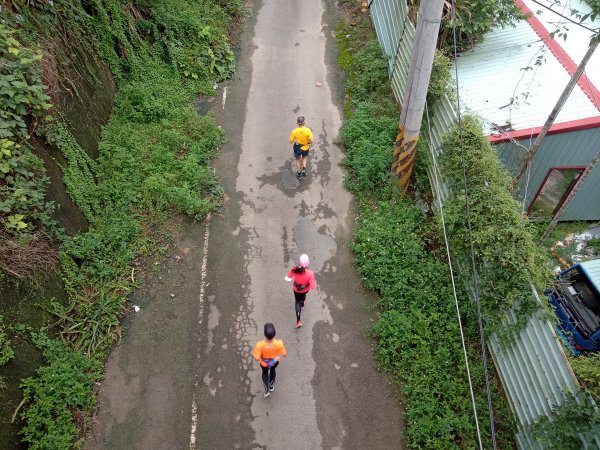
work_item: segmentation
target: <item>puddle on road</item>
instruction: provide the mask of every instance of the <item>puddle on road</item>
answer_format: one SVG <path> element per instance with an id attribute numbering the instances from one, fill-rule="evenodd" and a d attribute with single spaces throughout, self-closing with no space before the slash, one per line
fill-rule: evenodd
<path id="1" fill-rule="evenodd" d="M 310 266 L 313 271 L 320 272 L 323 268 L 325 263 L 335 255 L 337 251 L 337 244 L 334 238 L 324 234 L 325 228 L 319 230 L 313 222 L 309 219 L 301 219 L 293 229 L 294 240 L 296 244 L 296 248 L 290 251 L 290 257 L 296 263 L 301 253 L 305 253 L 309 255 L 311 261 Z"/>
<path id="2" fill-rule="evenodd" d="M 281 173 L 281 181 L 285 189 L 296 190 L 300 185 L 300 181 L 292 171 L 284 167 Z"/>
<path id="3" fill-rule="evenodd" d="M 300 180 L 297 177 L 295 171 L 295 161 L 292 159 L 288 160 L 283 166 L 279 167 L 278 171 L 268 175 L 266 174 L 256 178 L 260 183 L 260 189 L 265 185 L 277 187 L 290 198 L 294 197 L 296 191 L 302 191 L 307 188 L 314 179 L 317 173 L 316 158 L 313 161 L 309 161 L 307 176 Z"/>

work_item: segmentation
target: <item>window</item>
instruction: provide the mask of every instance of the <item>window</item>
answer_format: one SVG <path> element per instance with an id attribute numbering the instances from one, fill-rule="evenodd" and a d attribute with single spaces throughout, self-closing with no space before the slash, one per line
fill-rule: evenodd
<path id="1" fill-rule="evenodd" d="M 543 217 L 552 216 L 557 211 L 573 188 L 584 170 L 584 167 L 556 167 L 549 170 L 529 209 L 528 214 Z"/>

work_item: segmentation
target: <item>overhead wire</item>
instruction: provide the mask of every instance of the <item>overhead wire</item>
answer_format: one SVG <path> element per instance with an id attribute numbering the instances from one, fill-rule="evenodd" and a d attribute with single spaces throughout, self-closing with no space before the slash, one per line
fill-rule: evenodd
<path id="1" fill-rule="evenodd" d="M 455 0 L 451 0 L 453 40 L 453 47 L 455 63 L 454 66 L 455 70 L 457 109 L 457 120 L 460 148 L 461 146 L 461 155 L 462 171 L 465 195 L 466 215 L 467 220 L 470 249 L 470 255 L 473 279 L 473 293 L 476 306 L 477 315 L 480 338 L 482 359 L 484 372 L 490 427 L 493 449 L 496 450 L 497 444 L 489 378 L 487 358 L 481 312 L 478 281 L 478 276 L 475 259 L 470 211 L 470 207 L 465 159 L 465 155 L 462 134 L 462 128 L 460 106 L 458 68 L 456 61 L 458 56 L 456 32 L 456 15 Z"/>
<path id="2" fill-rule="evenodd" d="M 480 450 L 483 450 L 483 446 L 478 416 L 472 379 L 463 328 L 459 303 L 457 293 L 451 255 L 444 214 L 441 189 L 441 181 L 439 177 L 439 172 L 437 164 L 437 160 L 432 147 L 433 142 L 428 108 L 426 102 L 425 107 L 427 119 L 428 133 L 428 145 L 431 155 L 434 179 L 434 185 L 436 192 L 436 197 L 440 214 L 441 221 L 449 269 L 458 322 L 463 353 L 467 375 L 473 412 L 474 416 L 478 442 Z"/>

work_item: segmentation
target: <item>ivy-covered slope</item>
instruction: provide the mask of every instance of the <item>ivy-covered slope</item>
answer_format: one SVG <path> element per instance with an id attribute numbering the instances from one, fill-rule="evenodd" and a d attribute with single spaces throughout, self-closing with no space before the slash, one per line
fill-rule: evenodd
<path id="1" fill-rule="evenodd" d="M 2 154 L 0 161 L 0 231 L 3 237 L 0 252 L 1 281 L 18 291 L 23 285 L 39 292 L 34 310 L 49 311 L 34 321 L 6 302 L 0 303 L 4 312 L 1 370 L 9 390 L 0 390 L 8 399 L 1 410 L 2 446 L 16 446 L 8 415 L 18 409 L 15 418 L 22 429 L 20 437 L 33 448 L 66 448 L 77 443 L 87 424 L 86 413 L 94 403 L 93 383 L 101 374 L 101 365 L 112 343 L 119 337 L 119 322 L 127 295 L 134 288 L 133 261 L 141 255 L 153 255 L 159 247 L 160 223 L 179 213 L 199 219 L 221 203 L 221 191 L 210 165 L 225 137 L 211 116 L 199 116 L 192 106 L 196 96 L 213 94 L 214 84 L 227 78 L 236 69 L 229 34 L 245 12 L 241 1 L 142 0 L 135 2 L 116 0 L 69 0 L 62 2 L 23 2 L 14 0 L 0 11 L 2 73 L 0 80 L 0 99 L 14 103 L 0 115 Z M 79 97 L 80 80 L 57 67 L 79 67 L 81 53 L 109 66 L 118 88 L 111 115 L 102 132 L 97 156 L 87 148 L 77 123 L 65 117 L 64 93 Z M 67 236 L 52 218 L 55 205 L 47 201 L 48 181 L 43 161 L 33 150 L 44 158 L 53 148 L 67 194 L 86 219 L 87 231 Z M 36 345 L 44 364 L 26 380 L 14 379 L 21 348 Z M 40 271 L 59 275 L 68 297 L 56 300 L 39 285 Z M 64 47 L 64 37 L 78 45 L 77 52 Z M 10 273 L 15 258 L 23 263 L 20 271 Z M 36 248 L 39 260 L 24 257 Z M 19 383 L 23 389 L 17 397 L 12 394 Z"/>

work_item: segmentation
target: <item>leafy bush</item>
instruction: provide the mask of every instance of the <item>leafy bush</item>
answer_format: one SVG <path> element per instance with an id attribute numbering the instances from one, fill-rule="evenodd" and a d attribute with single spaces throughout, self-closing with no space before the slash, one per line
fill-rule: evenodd
<path id="1" fill-rule="evenodd" d="M 444 137 L 442 167 L 452 192 L 445 204 L 446 223 L 453 253 L 464 263 L 461 271 L 464 279 L 473 280 L 469 261 L 470 249 L 462 174 L 462 157 L 461 144 L 463 149 L 468 182 L 470 214 L 482 309 L 487 331 L 500 331 L 508 333 L 507 329 L 501 329 L 501 320 L 513 306 L 519 308 L 517 328 L 523 327 L 529 316 L 537 307 L 533 298 L 529 295 L 531 282 L 540 293 L 550 283 L 552 276 L 546 257 L 533 238 L 534 228 L 522 217 L 520 204 L 512 197 L 510 189 L 511 180 L 506 170 L 500 163 L 482 131 L 480 123 L 474 117 L 463 117 L 460 133 L 457 126 Z"/>
<path id="2" fill-rule="evenodd" d="M 346 26 L 341 22 L 336 31 L 338 46 L 338 60 L 340 67 L 346 71 L 347 76 L 345 88 L 345 103 L 344 107 L 345 117 L 350 117 L 354 112 L 358 104 L 365 102 L 371 103 L 373 114 L 380 116 L 392 116 L 396 114 L 397 107 L 393 97 L 391 87 L 388 81 L 388 67 L 387 62 L 377 41 L 372 35 L 368 24 L 360 23 L 353 27 Z"/>
<path id="3" fill-rule="evenodd" d="M 377 340 L 376 359 L 381 368 L 393 374 L 403 385 L 407 423 L 407 437 L 411 448 L 437 449 L 442 448 L 473 448 L 477 446 L 475 429 L 468 387 L 462 352 L 447 264 L 428 251 L 424 237 L 434 231 L 426 229 L 432 226 L 418 209 L 406 200 L 397 198 L 386 202 L 362 203 L 360 220 L 351 249 L 356 255 L 357 264 L 365 285 L 381 294 L 378 304 L 382 311 L 371 330 Z M 469 354 L 479 410 L 486 410 L 485 389 L 482 366 L 479 356 L 476 322 L 472 302 L 461 303 L 469 345 Z M 500 448 L 511 448 L 510 431 L 513 426 L 507 406 L 497 385 L 492 383 L 495 413 L 500 418 L 499 434 L 504 436 Z M 483 429 L 484 436 L 488 437 L 488 430 Z M 460 298 L 467 298 L 463 292 Z"/>
<path id="4" fill-rule="evenodd" d="M 41 226 L 52 226 L 50 216 L 55 206 L 45 201 L 44 194 L 49 181 L 46 176 L 42 161 L 32 153 L 31 147 L 27 144 L 28 132 L 25 120 L 28 116 L 34 120 L 44 111 L 50 108 L 49 96 L 45 94 L 37 62 L 42 58 L 41 53 L 29 49 L 19 42 L 17 32 L 0 23 L 0 103 L 2 107 L 0 111 L 0 225 L 13 236 L 30 240 L 37 229 Z"/>
<path id="5" fill-rule="evenodd" d="M 586 243 L 587 246 L 593 249 L 594 253 L 598 256 L 600 256 L 600 238 L 590 238 Z"/>
<path id="6" fill-rule="evenodd" d="M 98 52 L 111 69 L 119 88 L 110 120 L 103 129 L 97 161 L 88 157 L 56 114 L 37 120 L 38 112 L 48 107 L 35 61 L 40 56 L 16 45 L 12 40 L 14 30 L 3 34 L 0 44 L 1 70 L 19 70 L 25 81 L 7 86 L 0 81 L 0 95 L 10 100 L 15 86 L 23 96 L 14 108 L 0 111 L 2 133 L 5 119 L 20 127 L 19 138 L 28 138 L 25 122 L 35 120 L 35 133 L 60 150 L 65 159 L 61 163 L 67 192 L 89 221 L 89 231 L 64 239 L 60 253 L 61 275 L 70 298 L 65 306 L 54 302 L 49 307 L 58 318 L 59 332 L 68 344 L 38 336 L 35 340 L 44 350 L 49 365 L 39 368 L 37 376 L 23 381 L 26 408 L 22 415 L 25 421 L 24 438 L 33 448 L 71 448 L 78 432 L 73 418 L 76 411 L 89 409 L 94 401 L 91 383 L 100 375 L 94 369 L 120 333 L 119 323 L 126 297 L 135 286 L 132 275 L 132 263 L 139 255 L 156 253 L 159 225 L 171 215 L 181 212 L 199 220 L 209 211 L 221 204 L 222 191 L 209 165 L 225 138 L 212 116 L 200 117 L 191 105 L 198 94 L 214 95 L 214 83 L 230 76 L 236 65 L 228 37 L 234 18 L 239 19 L 245 11 L 241 1 L 195 2 L 188 0 L 142 0 L 126 5 L 120 0 L 67 0 L 59 2 L 12 2 L 9 8 L 0 10 L 0 23 L 13 23 L 17 12 L 30 41 L 67 33 L 96 57 Z M 42 208 L 38 213 L 31 205 L 41 205 L 47 181 L 43 174 L 41 161 L 33 157 L 24 143 L 11 136 L 1 136 L 0 173 L 24 181 L 14 189 L 0 179 L 0 223 L 19 229 L 31 230 L 33 221 L 43 222 Z M 23 188 L 37 189 L 37 197 Z M 68 64 L 70 51 L 61 55 Z M 44 213 L 49 214 L 52 205 L 45 205 Z"/>
<path id="7" fill-rule="evenodd" d="M 389 86 L 388 71 L 388 64 L 386 59 L 377 40 L 372 39 L 362 44 L 353 56 L 354 72 L 355 76 L 350 79 L 347 86 L 348 91 L 352 94 L 355 103 L 368 100 L 379 97 L 383 95 L 388 96 L 391 91 Z"/>
<path id="8" fill-rule="evenodd" d="M 153 239 L 148 230 L 169 214 L 184 213 L 199 219 L 212 209 L 220 205 L 222 193 L 209 165 L 225 137 L 211 116 L 200 117 L 191 105 L 199 89 L 212 92 L 212 82 L 221 75 L 209 71 L 199 72 L 191 83 L 161 48 L 199 49 L 198 44 L 207 49 L 225 48 L 228 44 L 221 41 L 228 20 L 222 11 L 207 4 L 199 9 L 184 0 L 177 1 L 180 8 L 169 7 L 165 2 L 151 0 L 136 4 L 144 12 L 143 26 L 153 35 L 153 42 L 148 42 L 135 32 L 134 20 L 115 7 L 115 2 L 92 2 L 90 8 L 93 14 L 87 20 L 105 58 L 119 78 L 119 89 L 111 116 L 103 130 L 97 161 L 91 161 L 58 120 L 50 121 L 40 130 L 47 139 L 61 150 L 67 162 L 63 168 L 65 184 L 72 199 L 83 211 L 90 224 L 89 232 L 66 239 L 60 254 L 64 283 L 70 295 L 68 306 L 52 305 L 62 327 L 61 335 L 77 349 L 92 357 L 103 357 L 119 333 L 119 320 L 127 294 L 133 289 L 130 266 L 136 256 L 151 249 Z M 193 35 L 207 34 L 197 43 L 188 37 L 184 39 L 187 32 Z"/>
<path id="9" fill-rule="evenodd" d="M 400 192 L 389 177 L 394 139 L 397 132 L 398 116 L 389 88 L 386 63 L 379 50 L 363 43 L 372 40 L 372 31 L 360 24 L 352 28 L 338 27 L 339 62 L 347 73 L 345 119 L 341 135 L 346 148 L 347 184 L 359 197 L 360 217 L 351 248 L 356 256 L 357 267 L 365 285 L 379 294 L 378 306 L 380 313 L 371 330 L 377 341 L 375 356 L 380 368 L 388 372 L 401 384 L 406 411 L 407 439 L 410 448 L 435 449 L 469 449 L 477 447 L 476 434 L 450 279 L 445 254 L 440 253 L 440 244 L 434 218 L 425 215 L 406 198 L 400 198 Z M 487 408 L 476 318 L 473 305 L 469 300 L 460 302 L 478 410 L 483 411 Z M 500 448 L 514 448 L 513 435 L 514 423 L 498 381 L 492 377 L 492 395 Z M 431 100 L 443 94 L 449 80 L 448 62 L 438 55 L 438 65 L 432 79 Z M 424 186 L 427 182 L 426 171 L 420 170 L 420 180 Z M 422 140 L 419 147 L 421 162 L 425 160 Z M 484 439 L 489 439 L 489 432 L 483 427 Z M 460 299 L 468 299 L 464 292 L 460 292 Z M 370 72 L 371 76 L 362 76 L 362 71 Z M 371 67 L 364 67 L 366 60 Z M 355 57 L 361 51 L 361 59 Z"/>
<path id="10" fill-rule="evenodd" d="M 581 390 L 574 396 L 566 393 L 567 399 L 561 406 L 553 409 L 552 420 L 544 416 L 531 427 L 531 436 L 542 448 L 552 450 L 575 449 L 585 448 L 584 442 L 593 442 L 600 434 L 600 417 L 597 413 L 596 407 L 590 400 L 585 391 Z"/>
<path id="11" fill-rule="evenodd" d="M 482 40 L 484 34 L 491 30 L 494 27 L 506 27 L 514 24 L 522 15 L 519 9 L 512 0 L 460 0 L 455 3 L 456 7 L 455 17 L 454 21 L 448 3 L 441 25 L 441 40 L 447 48 L 452 48 L 453 44 L 453 24 L 456 28 L 457 40 L 457 44 L 460 50 L 469 48 Z"/>
<path id="12" fill-rule="evenodd" d="M 380 190 L 390 178 L 392 158 L 391 145 L 397 132 L 398 119 L 394 117 L 373 115 L 374 105 L 368 102 L 360 102 L 355 111 L 346 121 L 341 133 L 342 138 L 347 151 L 345 159 L 345 163 L 350 170 L 350 175 L 346 181 L 349 188 L 356 191 L 367 191 L 376 192 Z"/>
<path id="13" fill-rule="evenodd" d="M 62 341 L 50 339 L 43 334 L 33 334 L 34 343 L 41 349 L 49 364 L 38 369 L 36 377 L 24 379 L 21 386 L 23 390 L 25 410 L 21 413 L 21 417 L 26 421 L 26 426 L 22 430 L 24 441 L 28 443 L 31 449 L 64 449 L 72 447 L 72 443 L 78 433 L 77 429 L 73 421 L 73 415 L 78 410 L 83 410 L 91 408 L 95 402 L 93 391 L 94 368 L 90 360 L 86 358 L 79 353 L 69 350 Z"/>
<path id="14" fill-rule="evenodd" d="M 453 92 L 450 88 L 454 82 L 451 73 L 452 61 L 440 51 L 436 50 L 432 67 L 426 102 L 431 114 L 434 105 L 445 96 L 454 97 Z"/>
<path id="15" fill-rule="evenodd" d="M 224 27 L 213 26 L 215 21 L 226 25 L 229 20 L 228 16 L 210 3 L 196 3 L 183 0 L 154 0 L 148 1 L 154 21 L 160 25 L 160 37 L 163 41 L 170 60 L 184 77 L 195 79 L 213 79 L 222 80 L 229 76 L 235 69 L 235 58 L 224 33 Z"/>
<path id="16" fill-rule="evenodd" d="M 600 403 L 600 352 L 570 359 L 570 363 L 577 377 L 583 388 L 589 392 L 597 403 Z"/>

